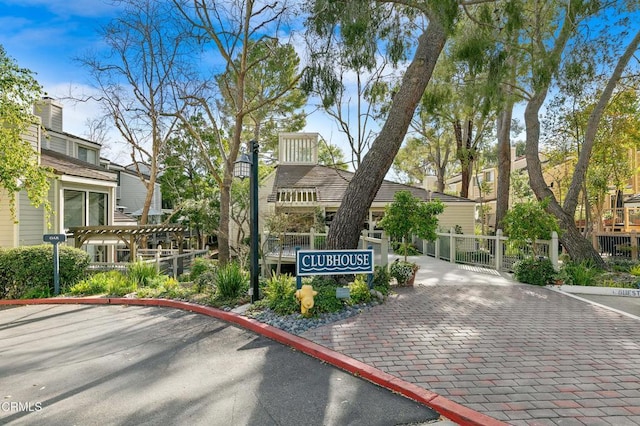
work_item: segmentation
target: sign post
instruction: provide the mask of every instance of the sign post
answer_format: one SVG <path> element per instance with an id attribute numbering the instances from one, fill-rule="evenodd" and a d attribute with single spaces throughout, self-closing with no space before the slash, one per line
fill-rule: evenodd
<path id="1" fill-rule="evenodd" d="M 53 262 L 54 284 L 54 295 L 58 295 L 60 290 L 59 265 L 59 254 L 58 243 L 66 241 L 66 234 L 46 234 L 42 236 L 44 242 L 48 242 L 53 244 Z"/>
<path id="2" fill-rule="evenodd" d="M 372 249 L 364 250 L 300 250 L 296 247 L 296 265 L 297 289 L 301 287 L 301 276 L 320 275 L 370 274 L 374 273 L 374 252 Z M 337 297 L 349 297 L 340 294 L 337 291 Z"/>

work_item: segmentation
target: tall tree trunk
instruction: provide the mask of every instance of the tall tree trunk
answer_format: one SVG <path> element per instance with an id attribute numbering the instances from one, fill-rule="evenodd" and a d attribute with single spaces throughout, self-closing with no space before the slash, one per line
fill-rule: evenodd
<path id="1" fill-rule="evenodd" d="M 444 46 L 447 36 L 445 30 L 437 20 L 431 19 L 427 28 L 419 37 L 417 49 L 413 60 L 406 71 L 398 91 L 394 97 L 387 120 L 356 171 L 348 186 L 341 204 L 330 227 L 327 242 L 328 248 L 336 249 L 357 248 L 361 229 L 371 204 L 402 143 L 416 108 L 430 79 L 437 60 Z"/>
<path id="2" fill-rule="evenodd" d="M 229 231 L 230 227 L 230 190 L 232 182 L 232 178 L 231 173 L 227 167 L 225 167 L 223 181 L 220 191 L 220 209 L 219 228 L 217 237 L 218 241 L 218 259 L 223 264 L 229 261 L 230 257 Z"/>
<path id="3" fill-rule="evenodd" d="M 592 260 L 596 265 L 605 266 L 604 261 L 588 240 L 584 238 L 577 228 L 574 218 L 579 194 L 585 179 L 587 167 L 595 139 L 597 128 L 603 113 L 623 72 L 634 53 L 640 44 L 640 32 L 639 30 L 619 60 L 602 93 L 596 106 L 589 117 L 585 138 L 563 207 L 558 202 L 544 180 L 538 153 L 538 148 L 540 132 L 538 113 L 545 98 L 548 87 L 538 91 L 528 103 L 525 112 L 526 134 L 526 149 L 527 165 L 531 186 L 538 199 L 550 198 L 548 210 L 558 218 L 562 231 L 560 240 L 572 259 L 577 261 Z"/>
<path id="4" fill-rule="evenodd" d="M 453 121 L 454 133 L 456 140 L 456 156 L 460 162 L 461 166 L 461 174 L 462 182 L 460 197 L 469 198 L 469 193 L 473 171 L 473 167 L 476 155 L 472 142 L 473 121 L 469 119 L 466 122 L 466 128 L 463 129 L 459 120 Z"/>
<path id="5" fill-rule="evenodd" d="M 497 134 L 499 153 L 496 198 L 496 206 L 495 229 L 501 229 L 501 223 L 509 208 L 510 184 L 511 162 L 511 147 L 510 138 L 513 103 L 509 101 L 505 103 L 504 110 L 499 114 L 497 126 Z"/>

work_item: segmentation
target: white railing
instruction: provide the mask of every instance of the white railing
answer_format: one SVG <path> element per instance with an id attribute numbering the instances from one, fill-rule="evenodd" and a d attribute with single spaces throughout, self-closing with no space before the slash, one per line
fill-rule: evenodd
<path id="1" fill-rule="evenodd" d="M 181 253 L 176 249 L 142 249 L 137 251 L 138 261 L 145 263 L 155 264 L 158 272 L 172 276 L 177 279 L 180 274 L 190 269 L 191 263 L 195 258 L 205 256 L 209 254 L 209 250 L 186 250 Z M 118 270 L 125 271 L 130 262 L 94 262 L 89 265 L 89 270 Z"/>
<path id="2" fill-rule="evenodd" d="M 550 259 L 555 269 L 558 270 L 558 238 L 556 232 L 550 241 L 540 240 L 536 241 L 534 247 L 530 244 L 517 244 L 502 235 L 502 231 L 498 230 L 495 236 L 455 234 L 453 229 L 448 233 L 438 233 L 435 241 L 424 241 L 414 237 L 411 242 L 424 254 L 454 263 L 468 264 L 506 271 L 510 271 L 515 262 L 531 255 L 546 257 Z M 313 229 L 308 233 L 292 233 L 264 234 L 264 256 L 271 259 L 278 259 L 291 262 L 295 258 L 295 248 L 321 250 L 326 248 L 326 233 L 315 233 Z M 365 249 L 371 247 L 374 251 L 375 265 L 388 265 L 389 238 L 380 231 L 371 231 L 363 230 L 358 248 Z"/>
<path id="3" fill-rule="evenodd" d="M 558 269 L 558 235 L 554 232 L 551 240 L 537 240 L 534 245 L 530 244 L 517 244 L 502 235 L 502 231 L 498 230 L 495 236 L 455 234 L 453 229 L 448 233 L 437 233 L 438 238 L 432 242 L 414 238 L 413 242 L 423 254 L 454 263 L 468 264 L 490 268 L 498 270 L 511 271 L 514 263 L 528 256 L 535 255 L 549 258 L 557 271 Z"/>

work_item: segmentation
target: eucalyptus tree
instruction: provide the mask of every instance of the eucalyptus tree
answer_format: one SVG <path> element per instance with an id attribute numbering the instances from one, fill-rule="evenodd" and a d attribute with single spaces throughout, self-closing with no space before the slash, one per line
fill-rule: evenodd
<path id="1" fill-rule="evenodd" d="M 90 52 L 78 60 L 87 68 L 96 94 L 89 97 L 98 101 L 128 147 L 132 164 L 146 191 L 140 222 L 146 224 L 157 180 L 162 170 L 162 154 L 167 143 L 173 136 L 178 120 L 172 115 L 186 107 L 186 102 L 179 97 L 178 88 L 182 85 L 188 85 L 192 77 L 187 71 L 185 64 L 191 56 L 185 41 L 184 30 L 177 25 L 165 3 L 151 0 L 120 0 L 122 14 L 111 21 L 101 31 L 105 49 L 99 53 Z"/>
<path id="2" fill-rule="evenodd" d="M 605 110 L 597 131 L 592 153 L 581 193 L 581 202 L 577 205 L 584 210 L 578 217 L 584 217 L 588 222 L 599 223 L 605 208 L 604 201 L 612 188 L 621 193 L 627 183 L 637 173 L 635 162 L 629 155 L 640 149 L 640 103 L 636 88 L 629 88 L 616 92 Z M 547 122 L 551 127 L 544 140 L 550 151 L 546 154 L 550 163 L 562 171 L 573 170 L 580 154 L 589 117 L 595 106 L 592 96 L 586 94 L 585 98 L 567 102 L 554 103 L 556 109 L 553 113 L 547 114 Z M 571 181 L 571 174 L 555 177 L 554 192 L 559 203 L 563 203 Z M 546 175 L 555 171 L 547 168 Z M 595 213 L 592 222 L 589 215 Z M 591 229 L 585 228 L 585 235 Z"/>
<path id="3" fill-rule="evenodd" d="M 327 242 L 331 248 L 356 247 L 360 233 L 360 224 L 364 222 L 368 210 L 403 141 L 417 106 L 430 80 L 437 61 L 448 38 L 452 33 L 461 11 L 473 14 L 485 1 L 456 1 L 452 0 L 412 1 L 381 0 L 377 1 L 356 0 L 345 2 L 338 2 L 327 0 L 317 0 L 310 3 L 309 35 L 314 41 L 311 56 L 311 70 L 308 83 L 312 86 L 322 85 L 336 92 L 340 89 L 340 83 L 334 71 L 334 52 L 339 52 L 340 56 L 349 60 L 351 69 L 373 70 L 381 46 L 391 65 L 403 64 L 400 81 L 381 128 L 350 182 L 331 226 Z"/>
<path id="4" fill-rule="evenodd" d="M 37 135 L 32 135 L 33 144 L 24 136 L 40 127 L 40 121 L 33 113 L 34 104 L 41 99 L 43 92 L 32 71 L 19 66 L 17 62 L 9 56 L 2 45 L 0 45 L 0 201 L 6 205 L 2 199 L 6 197 L 12 218 L 16 220 L 16 196 L 19 191 L 25 190 L 31 204 L 37 207 L 44 205 L 47 220 L 52 211 L 48 198 L 49 183 L 48 179 L 51 175 L 46 169 L 40 166 Z"/>
<path id="5" fill-rule="evenodd" d="M 575 224 L 575 212 L 583 186 L 602 116 L 619 82 L 623 78 L 630 61 L 634 59 L 640 40 L 640 31 L 633 27 L 634 20 L 625 15 L 628 7 L 634 12 L 639 12 L 635 2 L 606 4 L 598 1 L 571 1 L 554 2 L 536 1 L 524 3 L 527 21 L 533 24 L 524 28 L 518 39 L 525 53 L 529 74 L 525 89 L 528 95 L 524 116 L 526 129 L 526 157 L 530 183 L 538 200 L 549 198 L 548 210 L 557 217 L 561 230 L 560 241 L 571 257 L 577 261 L 589 259 L 599 265 L 603 265 L 603 261 L 590 242 L 581 235 Z M 578 60 L 575 54 L 581 46 L 592 44 L 597 36 L 600 42 L 598 50 L 593 52 L 593 58 L 600 60 L 598 73 L 604 78 L 591 81 L 603 83 L 595 86 L 595 105 L 588 118 L 584 137 L 569 188 L 561 205 L 545 181 L 539 156 L 541 131 L 539 113 L 553 87 L 554 79 L 564 67 L 582 71 L 572 73 L 574 77 L 581 75 L 589 64 L 586 56 Z M 610 24 L 615 24 L 618 37 L 612 36 Z M 583 85 L 581 90 L 588 90 L 590 85 Z M 621 30 L 626 27 L 631 33 Z"/>
<path id="6" fill-rule="evenodd" d="M 476 21 L 462 19 L 457 23 L 455 36 L 450 39 L 436 67 L 432 80 L 423 97 L 422 104 L 425 113 L 438 118 L 451 126 L 455 144 L 455 155 L 461 170 L 461 187 L 460 196 L 469 198 L 469 191 L 475 166 L 481 154 L 482 147 L 493 133 L 499 92 L 496 88 L 496 81 L 499 77 L 495 63 L 496 59 L 490 54 L 495 41 L 491 33 L 491 27 L 485 32 L 485 27 L 493 24 L 491 13 L 487 12 L 488 5 L 477 6 Z M 485 26 L 484 21 L 489 21 Z"/>
<path id="7" fill-rule="evenodd" d="M 370 206 L 401 145 L 416 108 L 458 13 L 458 4 L 454 1 L 440 1 L 428 5 L 424 2 L 408 5 L 392 2 L 361 1 L 337 2 L 325 0 L 316 0 L 310 4 L 309 37 L 324 41 L 317 43 L 317 49 L 311 56 L 311 71 L 306 82 L 311 87 L 322 85 L 337 92 L 341 84 L 334 72 L 332 52 L 338 51 L 340 55 L 352 61 L 351 68 L 374 69 L 379 46 L 383 42 L 391 63 L 396 64 L 407 57 L 406 47 L 410 44 L 415 48 L 413 59 L 407 67 L 389 110 L 385 122 L 350 182 L 329 231 L 327 243 L 330 248 L 352 248 L 357 246 L 361 227 Z"/>
<path id="8" fill-rule="evenodd" d="M 243 137 L 247 137 L 247 143 L 263 125 L 260 121 L 268 116 L 264 111 L 277 110 L 277 103 L 297 86 L 300 75 L 297 58 L 288 51 L 287 44 L 276 39 L 281 33 L 287 31 L 287 20 L 294 11 L 287 2 L 264 3 L 251 0 L 171 0 L 177 13 L 190 27 L 190 34 L 202 47 L 204 55 L 213 55 L 216 59 L 210 72 L 215 78 L 203 76 L 199 80 L 201 84 L 198 90 L 181 94 L 193 107 L 202 112 L 204 118 L 214 131 L 216 142 L 222 161 L 220 170 L 210 163 L 210 170 L 220 188 L 220 217 L 218 235 L 219 261 L 226 262 L 230 256 L 229 234 L 231 197 L 230 192 L 233 179 L 233 169 L 242 145 Z M 268 69 L 273 76 L 269 87 L 261 87 L 256 79 L 259 73 Z M 183 124 L 189 126 L 189 114 L 180 114 Z M 198 139 L 198 133 L 193 130 L 192 135 Z"/>
<path id="9" fill-rule="evenodd" d="M 421 127 L 418 131 L 412 124 L 414 131 L 399 151 L 393 163 L 393 169 L 396 174 L 405 178 L 401 179 L 404 183 L 421 185 L 426 176 L 436 176 L 435 192 L 444 193 L 447 171 L 451 169 L 451 165 L 455 143 L 452 129 L 448 126 L 444 129 L 434 121 L 427 123 L 419 121 Z"/>

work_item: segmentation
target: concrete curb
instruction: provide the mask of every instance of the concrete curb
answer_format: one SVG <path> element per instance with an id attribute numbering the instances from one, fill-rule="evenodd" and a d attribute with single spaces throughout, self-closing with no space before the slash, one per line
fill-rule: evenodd
<path id="1" fill-rule="evenodd" d="M 0 300 L 0 305 L 76 304 L 153 306 L 174 308 L 202 314 L 232 323 L 290 347 L 392 391 L 423 404 L 435 410 L 445 417 L 463 426 L 491 426 L 508 425 L 503 422 L 449 400 L 437 394 L 405 381 L 359 361 L 300 337 L 288 333 L 277 328 L 238 314 L 192 303 L 165 299 L 102 298 L 51 298 L 41 299 Z"/>

